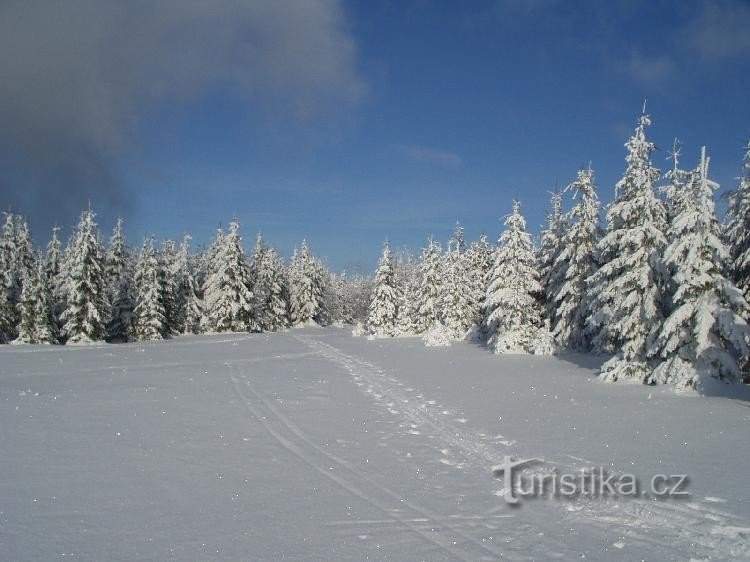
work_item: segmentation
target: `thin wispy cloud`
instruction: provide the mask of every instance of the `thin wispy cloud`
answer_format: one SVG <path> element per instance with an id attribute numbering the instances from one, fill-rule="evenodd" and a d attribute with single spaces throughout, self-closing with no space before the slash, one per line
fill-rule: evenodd
<path id="1" fill-rule="evenodd" d="M 748 57 L 750 50 L 750 2 L 736 0 L 705 1 L 702 9 L 698 14 L 686 27 L 683 36 L 693 50 L 705 59 L 714 60 L 738 56 Z"/>
<path id="2" fill-rule="evenodd" d="M 395 147 L 401 154 L 412 162 L 435 165 L 450 169 L 457 169 L 463 167 L 463 159 L 457 154 L 447 150 L 411 144 L 399 145 Z"/>
<path id="3" fill-rule="evenodd" d="M 650 57 L 634 52 L 632 53 L 627 67 L 628 71 L 635 79 L 644 84 L 650 86 L 655 86 L 665 82 L 672 78 L 676 70 L 676 66 L 674 60 L 667 55 L 661 55 Z"/>

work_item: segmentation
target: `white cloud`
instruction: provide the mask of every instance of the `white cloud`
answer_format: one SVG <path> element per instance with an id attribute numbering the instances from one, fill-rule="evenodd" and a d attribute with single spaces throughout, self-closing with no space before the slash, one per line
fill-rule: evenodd
<path id="1" fill-rule="evenodd" d="M 649 85 L 653 85 L 664 82 L 671 78 L 675 70 L 675 65 L 672 59 L 666 55 L 661 55 L 653 57 L 647 57 L 636 52 L 631 54 L 627 69 L 632 76 L 642 83 Z"/>
<path id="2" fill-rule="evenodd" d="M 457 169 L 463 166 L 463 160 L 458 154 L 445 150 L 423 146 L 410 144 L 411 145 L 397 145 L 396 147 L 399 152 L 414 162 L 423 163 L 434 164 L 451 169 Z"/>

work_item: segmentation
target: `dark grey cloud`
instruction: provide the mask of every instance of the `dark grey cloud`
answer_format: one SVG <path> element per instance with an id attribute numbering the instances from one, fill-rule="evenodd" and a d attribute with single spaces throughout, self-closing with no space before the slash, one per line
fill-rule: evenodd
<path id="1" fill-rule="evenodd" d="M 107 214 L 126 212 L 133 196 L 119 180 L 114 168 L 115 156 L 126 146 L 137 123 L 155 102 L 189 103 L 214 88 L 227 88 L 249 104 L 279 108 L 298 119 L 307 120 L 328 109 L 356 103 L 366 89 L 356 69 L 356 48 L 337 0 L 212 1 L 74 0 L 65 1 L 4 0 L 0 5 L 0 205 L 13 205 L 36 217 L 39 224 L 47 226 L 54 220 L 70 222 L 89 198 Z"/>

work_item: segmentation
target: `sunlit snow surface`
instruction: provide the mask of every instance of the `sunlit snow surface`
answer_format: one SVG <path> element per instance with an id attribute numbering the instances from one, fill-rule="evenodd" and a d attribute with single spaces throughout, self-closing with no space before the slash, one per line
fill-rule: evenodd
<path id="1" fill-rule="evenodd" d="M 426 349 L 419 339 L 373 340 L 354 338 L 346 330 L 308 328 L 277 334 L 186 337 L 166 342 L 80 347 L 0 346 L 0 560 L 120 560 L 387 559 L 404 560 L 561 559 L 624 560 L 749 559 L 750 535 L 750 402 L 742 399 L 683 397 L 661 388 L 591 382 L 599 359 L 588 357 L 495 356 L 472 344 Z M 518 458 L 544 457 L 537 470 L 574 472 L 584 467 L 607 467 L 611 472 L 636 474 L 648 483 L 653 474 L 688 474 L 690 498 L 681 500 L 619 499 L 529 499 L 512 509 L 502 499 L 502 482 L 492 477 L 492 467 L 508 455 Z"/>

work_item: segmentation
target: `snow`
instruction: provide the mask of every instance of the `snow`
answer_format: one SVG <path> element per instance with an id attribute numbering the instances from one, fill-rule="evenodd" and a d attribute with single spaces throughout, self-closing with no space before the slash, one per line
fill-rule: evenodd
<path id="1" fill-rule="evenodd" d="M 281 559 L 327 559 L 465 560 L 578 558 L 628 560 L 749 559 L 750 507 L 746 477 L 750 395 L 728 398 L 678 396 L 668 388 L 594 383 L 603 359 L 573 353 L 560 356 L 495 355 L 472 343 L 456 342 L 449 348 L 426 348 L 420 338 L 351 338 L 351 329 L 309 327 L 272 334 L 225 333 L 213 336 L 182 336 L 169 341 L 76 347 L 0 346 L 0 457 L 0 558 L 5 559 Z M 491 471 L 505 456 L 546 459 L 542 469 L 568 471 L 597 466 L 647 479 L 656 474 L 689 474 L 689 499 L 659 501 L 629 498 L 527 499 L 513 509 L 502 500 L 502 481 L 492 478 Z"/>

